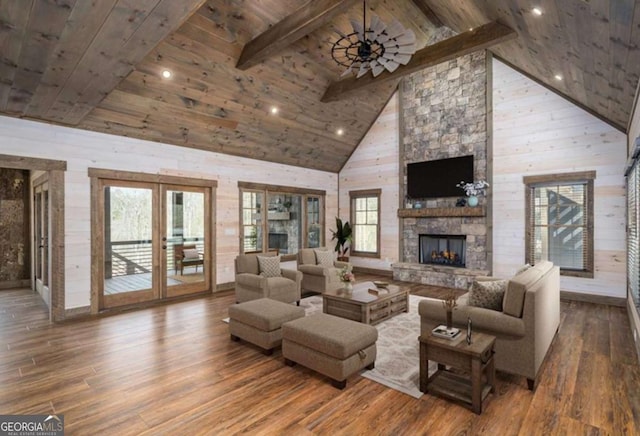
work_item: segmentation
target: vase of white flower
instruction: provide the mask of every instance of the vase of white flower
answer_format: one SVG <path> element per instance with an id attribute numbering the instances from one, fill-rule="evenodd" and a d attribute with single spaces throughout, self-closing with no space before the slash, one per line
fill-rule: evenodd
<path id="1" fill-rule="evenodd" d="M 476 182 L 466 183 L 462 181 L 456 185 L 458 187 L 464 190 L 468 198 L 467 200 L 467 204 L 472 207 L 476 207 L 479 203 L 479 195 L 486 195 L 486 188 L 490 186 L 485 180 L 481 180 Z"/>

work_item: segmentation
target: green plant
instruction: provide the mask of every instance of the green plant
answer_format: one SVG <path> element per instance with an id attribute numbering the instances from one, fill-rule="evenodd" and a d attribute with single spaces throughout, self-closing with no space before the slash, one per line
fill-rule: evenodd
<path id="1" fill-rule="evenodd" d="M 348 221 L 345 221 L 344 224 L 340 218 L 336 217 L 336 230 L 331 230 L 332 234 L 332 240 L 337 240 L 335 250 L 338 254 L 339 257 L 344 257 L 349 249 L 349 246 L 352 240 L 352 229 Z"/>

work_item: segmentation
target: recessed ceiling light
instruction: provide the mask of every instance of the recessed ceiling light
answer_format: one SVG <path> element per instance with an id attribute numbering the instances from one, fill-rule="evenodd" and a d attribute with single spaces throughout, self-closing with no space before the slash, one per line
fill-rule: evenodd
<path id="1" fill-rule="evenodd" d="M 344 129 L 340 128 L 338 130 L 337 128 L 336 134 L 340 136 L 342 136 L 344 133 Z"/>
<path id="2" fill-rule="evenodd" d="M 471 27 L 467 30 L 472 31 L 473 31 L 473 27 Z"/>
<path id="3" fill-rule="evenodd" d="M 543 13 L 542 9 L 539 8 L 539 7 L 535 7 L 532 9 L 532 13 L 536 16 L 541 16 Z"/>
<path id="4" fill-rule="evenodd" d="M 563 79 L 562 75 L 558 74 L 557 73 L 554 77 L 557 81 L 561 81 Z"/>
<path id="5" fill-rule="evenodd" d="M 272 106 L 270 110 L 270 113 L 274 115 L 278 113 L 279 111 L 278 107 L 274 106 Z"/>
<path id="6" fill-rule="evenodd" d="M 172 77 L 172 75 L 171 71 L 165 69 L 165 70 L 162 71 L 162 77 L 166 79 L 168 79 Z"/>

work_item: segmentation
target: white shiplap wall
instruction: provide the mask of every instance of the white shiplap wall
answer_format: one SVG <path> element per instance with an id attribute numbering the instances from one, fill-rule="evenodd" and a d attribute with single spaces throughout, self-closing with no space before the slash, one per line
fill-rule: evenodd
<path id="1" fill-rule="evenodd" d="M 399 204 L 399 116 L 398 97 L 397 92 L 390 100 L 341 171 L 339 176 L 340 202 L 340 217 L 344 220 L 349 220 L 350 212 L 349 191 L 368 189 L 381 189 L 381 255 L 379 259 L 350 256 L 350 261 L 353 265 L 381 270 L 391 270 L 391 264 L 398 261 L 399 247 L 399 232 L 397 212 Z M 327 214 L 332 228 L 336 227 L 331 215 Z"/>
<path id="2" fill-rule="evenodd" d="M 593 279 L 561 277 L 561 290 L 566 291 L 617 297 L 626 297 L 626 254 L 624 169 L 626 158 L 626 135 L 617 130 L 498 61 L 493 60 L 493 187 L 493 275 L 509 278 L 524 262 L 525 242 L 524 190 L 523 176 L 596 170 L 594 211 L 595 217 L 595 275 Z"/>
<path id="3" fill-rule="evenodd" d="M 121 137 L 0 116 L 0 154 L 61 160 L 67 161 L 68 169 L 65 175 L 65 229 L 65 246 L 66 277 L 65 304 L 67 309 L 88 306 L 90 301 L 90 185 L 87 171 L 89 167 L 210 179 L 218 180 L 216 212 L 217 226 L 216 250 L 217 260 L 217 283 L 234 282 L 234 270 L 233 261 L 239 250 L 239 200 L 238 181 L 263 183 L 326 190 L 326 215 L 328 224 L 337 213 L 337 174 L 260 161 L 130 138 Z M 326 239 L 330 239 L 329 224 Z"/>

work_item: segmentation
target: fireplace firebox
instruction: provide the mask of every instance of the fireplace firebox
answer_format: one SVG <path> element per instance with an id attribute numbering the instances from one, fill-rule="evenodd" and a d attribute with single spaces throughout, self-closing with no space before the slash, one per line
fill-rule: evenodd
<path id="1" fill-rule="evenodd" d="M 444 265 L 458 267 L 465 267 L 466 240 L 466 236 L 462 235 L 425 235 L 421 234 L 419 237 L 419 262 L 423 264 L 429 264 Z"/>

